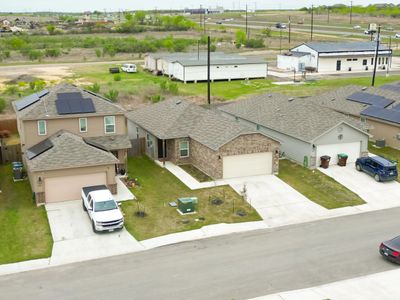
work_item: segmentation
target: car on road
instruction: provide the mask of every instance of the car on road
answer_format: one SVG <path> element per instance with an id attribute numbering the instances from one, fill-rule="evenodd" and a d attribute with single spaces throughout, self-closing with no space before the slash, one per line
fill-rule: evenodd
<path id="1" fill-rule="evenodd" d="M 396 33 L 395 36 L 395 38 L 400 38 L 400 33 Z"/>
<path id="2" fill-rule="evenodd" d="M 276 23 L 275 26 L 276 28 L 281 29 L 286 29 L 286 24 L 282 23 Z"/>
<path id="3" fill-rule="evenodd" d="M 387 259 L 393 262 L 400 264 L 400 236 L 398 236 L 392 239 L 381 243 L 379 247 L 379 251 L 382 256 Z"/>
<path id="4" fill-rule="evenodd" d="M 397 164 L 394 162 L 379 156 L 375 156 L 371 157 L 361 157 L 357 159 L 355 164 L 358 171 L 362 171 L 372 176 L 377 182 L 384 181 L 389 181 L 397 179 L 398 174 L 397 169 Z"/>

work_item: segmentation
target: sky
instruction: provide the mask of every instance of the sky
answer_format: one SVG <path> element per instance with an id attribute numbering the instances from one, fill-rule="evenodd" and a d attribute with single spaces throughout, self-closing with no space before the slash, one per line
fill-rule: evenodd
<path id="1" fill-rule="evenodd" d="M 106 11 L 153 9 L 171 9 L 194 8 L 203 5 L 203 7 L 214 7 L 217 5 L 229 9 L 236 9 L 240 8 L 244 9 L 246 2 L 245 0 L 238 1 L 226 0 L 169 0 L 171 1 L 155 0 L 86 0 L 82 1 L 72 0 L 2 0 L 0 11 L 6 12 L 17 12 L 48 11 L 59 11 L 78 12 L 98 10 L 102 11 Z M 247 0 L 249 8 L 266 9 L 293 9 L 313 5 L 331 5 L 339 3 L 350 4 L 350 1 L 344 0 L 288 0 L 284 1 L 276 0 Z M 388 3 L 388 0 L 377 0 L 373 1 L 365 0 L 353 0 L 353 5 L 366 5 L 374 3 Z M 395 4 L 399 4 L 400 0 L 391 2 Z"/>

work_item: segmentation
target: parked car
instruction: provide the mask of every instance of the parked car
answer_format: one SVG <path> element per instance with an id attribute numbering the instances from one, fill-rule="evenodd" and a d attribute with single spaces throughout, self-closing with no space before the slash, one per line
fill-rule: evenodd
<path id="1" fill-rule="evenodd" d="M 353 29 L 360 29 L 362 27 L 360 25 L 357 25 L 353 26 Z"/>
<path id="2" fill-rule="evenodd" d="M 395 36 L 395 38 L 400 38 L 400 33 L 396 33 Z"/>
<path id="3" fill-rule="evenodd" d="M 137 68 L 136 64 L 130 63 L 125 63 L 127 64 L 123 64 L 121 68 L 122 70 L 123 71 L 127 73 L 135 73 L 137 72 Z"/>
<path id="4" fill-rule="evenodd" d="M 365 29 L 364 34 L 369 35 L 371 35 L 375 33 L 375 31 L 371 30 L 366 30 Z"/>
<path id="5" fill-rule="evenodd" d="M 379 251 L 382 256 L 387 259 L 393 262 L 400 264 L 400 236 L 398 236 L 392 239 L 381 243 L 379 247 Z"/>
<path id="6" fill-rule="evenodd" d="M 286 24 L 282 23 L 276 23 L 275 27 L 279 29 L 286 29 Z"/>
<path id="7" fill-rule="evenodd" d="M 398 174 L 397 169 L 396 163 L 379 156 L 372 157 L 361 157 L 356 160 L 356 168 L 358 171 L 362 171 L 374 177 L 375 181 L 388 181 L 397 179 Z"/>
<path id="8" fill-rule="evenodd" d="M 83 210 L 87 212 L 92 223 L 92 228 L 95 233 L 102 231 L 113 231 L 117 229 L 122 229 L 124 225 L 124 220 L 123 215 L 117 203 L 114 199 L 111 193 L 105 185 L 99 185 L 95 186 L 82 187 L 81 195 Z"/>
<path id="9" fill-rule="evenodd" d="M 109 71 L 111 74 L 120 73 L 120 71 L 119 67 L 111 67 L 110 66 Z"/>
<path id="10" fill-rule="evenodd" d="M 216 21 L 216 24 L 223 24 L 223 22 L 221 21 Z"/>

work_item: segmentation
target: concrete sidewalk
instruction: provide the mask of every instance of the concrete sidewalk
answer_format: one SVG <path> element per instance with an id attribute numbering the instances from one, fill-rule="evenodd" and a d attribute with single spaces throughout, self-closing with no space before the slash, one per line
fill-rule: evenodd
<path id="1" fill-rule="evenodd" d="M 254 298 L 251 300 L 324 300 L 328 299 L 333 300 L 377 300 L 391 300 L 400 299 L 400 286 L 398 282 L 400 277 L 400 270 L 393 270 L 351 279 L 336 282 L 315 287 L 297 290 L 282 292 L 265 296 Z"/>

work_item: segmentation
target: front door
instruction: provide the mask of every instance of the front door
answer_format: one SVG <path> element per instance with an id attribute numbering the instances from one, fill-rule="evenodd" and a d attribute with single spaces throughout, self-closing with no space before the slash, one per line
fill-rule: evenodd
<path id="1" fill-rule="evenodd" d="M 339 71 L 341 70 L 341 60 L 337 60 L 336 66 L 336 70 Z"/>
<path id="2" fill-rule="evenodd" d="M 166 142 L 164 139 L 164 150 L 163 147 L 163 140 L 158 139 L 158 158 L 160 159 L 164 157 L 163 153 L 164 155 L 165 153 L 165 157 L 167 157 L 167 153 Z"/>

